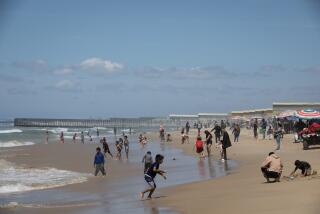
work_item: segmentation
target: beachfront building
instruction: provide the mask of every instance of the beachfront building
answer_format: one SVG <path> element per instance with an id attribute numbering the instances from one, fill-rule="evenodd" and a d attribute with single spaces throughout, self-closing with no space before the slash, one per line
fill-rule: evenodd
<path id="1" fill-rule="evenodd" d="M 199 121 L 198 115 L 190 115 L 184 114 L 186 115 L 175 114 L 171 114 L 170 113 L 169 118 L 176 126 L 183 126 L 185 125 L 187 121 L 191 124 L 195 123 Z"/>
<path id="2" fill-rule="evenodd" d="M 276 115 L 277 115 L 282 112 L 290 110 L 295 110 L 310 109 L 319 110 L 320 112 L 320 102 L 308 103 L 299 102 L 285 103 L 281 103 L 275 102 L 277 103 L 273 103 L 273 114 Z"/>
<path id="3" fill-rule="evenodd" d="M 236 117 L 236 116 L 248 119 L 257 118 L 269 118 L 273 116 L 273 109 L 269 108 L 265 108 L 267 109 L 254 109 L 250 110 L 236 111 L 232 111 L 230 114 L 231 117 Z"/>
<path id="4" fill-rule="evenodd" d="M 226 121 L 228 118 L 228 114 L 226 113 L 198 113 L 198 117 L 200 122 L 208 123 L 209 122 L 213 122 L 215 121 L 220 122 L 222 120 Z"/>

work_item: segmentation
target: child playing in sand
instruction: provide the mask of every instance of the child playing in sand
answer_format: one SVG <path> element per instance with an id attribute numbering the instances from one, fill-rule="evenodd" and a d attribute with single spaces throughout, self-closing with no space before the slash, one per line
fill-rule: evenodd
<path id="1" fill-rule="evenodd" d="M 195 144 L 196 151 L 199 155 L 200 160 L 202 158 L 204 158 L 204 153 L 203 142 L 201 136 L 198 136 L 196 141 Z"/>
<path id="2" fill-rule="evenodd" d="M 160 164 L 162 164 L 164 159 L 164 156 L 157 154 L 155 158 L 155 161 L 147 171 L 144 177 L 144 178 L 147 183 L 149 187 L 149 188 L 141 192 L 140 195 L 141 199 L 143 199 L 145 193 L 149 192 L 148 197 L 146 198 L 151 199 L 152 197 L 152 195 L 156 188 L 156 184 L 154 180 L 154 179 L 158 173 L 159 174 L 165 179 L 166 179 L 166 176 L 164 175 L 166 172 L 162 170 L 159 169 Z"/>
<path id="3" fill-rule="evenodd" d="M 308 162 L 304 161 L 296 160 L 294 164 L 295 165 L 295 169 L 293 171 L 290 175 L 291 176 L 293 176 L 297 169 L 301 170 L 301 176 L 305 177 L 306 176 L 310 176 L 312 173 L 311 165 Z M 316 174 L 315 172 L 314 174 Z"/>
<path id="4" fill-rule="evenodd" d="M 153 159 L 150 151 L 148 151 L 144 156 L 142 160 L 142 163 L 144 163 L 144 174 L 145 174 L 152 164 L 153 163 Z"/>

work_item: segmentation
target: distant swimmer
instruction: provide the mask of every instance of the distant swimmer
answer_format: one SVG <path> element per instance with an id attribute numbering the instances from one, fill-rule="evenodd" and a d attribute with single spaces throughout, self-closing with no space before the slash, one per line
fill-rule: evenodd
<path id="1" fill-rule="evenodd" d="M 61 132 L 60 137 L 60 142 L 63 143 L 64 143 L 64 134 L 65 133 Z"/>
<path id="2" fill-rule="evenodd" d="M 96 134 L 97 132 L 97 137 L 99 137 L 99 129 L 97 127 Z"/>
<path id="3" fill-rule="evenodd" d="M 142 198 L 143 200 L 145 192 L 146 193 L 149 192 L 148 197 L 146 198 L 151 199 L 152 197 L 152 195 L 156 188 L 156 184 L 154 180 L 154 179 L 158 173 L 159 174 L 165 179 L 166 179 L 165 173 L 167 173 L 164 171 L 159 169 L 159 167 L 163 162 L 164 158 L 165 157 L 160 154 L 157 154 L 155 158 L 155 162 L 150 166 L 145 174 L 144 178 L 149 187 L 140 193 L 141 200 Z"/>

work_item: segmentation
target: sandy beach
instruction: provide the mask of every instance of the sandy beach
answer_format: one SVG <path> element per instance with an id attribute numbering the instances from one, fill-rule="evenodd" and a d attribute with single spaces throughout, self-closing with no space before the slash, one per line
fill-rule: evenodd
<path id="1" fill-rule="evenodd" d="M 34 193 L 44 197 L 55 194 L 59 199 L 33 206 L 31 201 L 25 205 L 12 208 L 1 209 L 1 213 L 99 213 L 106 211 L 117 213 L 113 210 L 108 210 L 105 203 L 112 202 L 116 196 L 118 201 L 114 203 L 115 207 L 119 206 L 120 214 L 127 206 L 134 213 L 182 213 L 254 213 L 304 213 L 317 214 L 319 207 L 319 177 L 307 178 L 300 178 L 290 181 L 283 178 L 280 183 L 266 183 L 260 172 L 260 165 L 268 153 L 276 148 L 274 140 L 253 139 L 251 131 L 242 130 L 240 142 L 234 144 L 228 151 L 229 160 L 224 163 L 220 163 L 218 149 L 213 147 L 213 159 L 220 164 L 228 168 L 228 164 L 233 160 L 238 161 L 238 166 L 229 171 L 227 175 L 214 179 L 206 178 L 202 181 L 192 182 L 187 184 L 164 187 L 160 184 L 154 200 L 140 201 L 135 194 L 126 199 L 126 192 L 118 189 L 126 185 L 126 181 L 120 179 L 131 177 L 136 186 L 127 188 L 132 192 L 138 192 L 141 184 L 141 166 L 134 161 L 115 161 L 108 157 L 107 171 L 112 172 L 106 177 L 93 177 L 92 159 L 98 144 L 74 144 L 70 143 L 62 144 L 57 143 L 37 144 L 30 146 L 9 148 L 2 151 L 3 158 L 20 166 L 36 168 L 48 167 L 90 174 L 87 182 L 46 190 L 38 191 Z M 293 169 L 293 162 L 297 159 L 308 161 L 314 169 L 319 171 L 320 167 L 319 155 L 320 149 L 316 147 L 306 151 L 302 151 L 302 145 L 292 143 L 293 135 L 285 135 L 281 149 L 278 153 L 284 164 L 283 176 L 288 175 Z M 196 131 L 192 130 L 190 134 L 190 143 L 181 145 L 179 132 L 172 132 L 173 143 L 166 143 L 166 148 L 163 152 L 170 151 L 176 148 L 181 149 L 191 157 L 190 161 L 200 163 L 193 150 L 193 146 L 195 141 Z M 158 133 L 147 133 L 148 141 L 159 142 Z M 63 197 L 72 198 L 72 194 L 76 194 L 75 200 L 62 203 Z M 178 166 L 172 166 L 168 172 L 168 178 L 176 176 L 171 172 Z M 193 176 L 194 172 L 184 168 L 185 172 L 184 176 Z M 130 202 L 121 203 L 120 197 Z M 22 195 L 31 194 L 30 197 L 37 197 L 31 193 L 22 193 Z M 171 153 L 167 153 L 168 159 L 173 157 Z M 84 195 L 79 200 L 78 195 Z M 112 192 L 111 197 L 106 194 Z"/>
<path id="2" fill-rule="evenodd" d="M 156 203 L 160 206 L 169 206 L 182 213 L 226 213 L 230 214 L 235 213 L 262 213 L 283 214 L 287 213 L 302 214 L 314 214 L 319 213 L 320 203 L 320 183 L 319 176 L 300 178 L 290 181 L 282 178 L 280 183 L 266 183 L 260 171 L 260 165 L 270 151 L 274 150 L 276 146 L 274 140 L 253 139 L 251 130 L 242 130 L 239 143 L 234 143 L 232 147 L 228 150 L 228 158 L 240 161 L 240 166 L 229 175 L 217 179 L 194 183 L 160 190 L 169 197 L 150 202 L 150 204 Z M 302 145 L 293 143 L 293 135 L 284 135 L 283 143 L 280 151 L 275 152 L 280 156 L 284 166 L 283 176 L 289 175 L 294 168 L 293 164 L 296 159 L 308 161 L 319 173 L 320 165 L 319 157 L 320 153 L 320 147 L 315 147 L 306 151 L 302 150 Z M 192 132 L 190 136 L 190 144 L 176 145 L 183 149 L 186 153 L 195 155 L 193 148 L 196 133 Z M 172 135 L 175 142 L 180 142 L 180 136 L 178 132 Z M 220 156 L 215 148 L 213 158 L 217 160 Z M 233 138 L 229 131 L 231 139 Z"/>

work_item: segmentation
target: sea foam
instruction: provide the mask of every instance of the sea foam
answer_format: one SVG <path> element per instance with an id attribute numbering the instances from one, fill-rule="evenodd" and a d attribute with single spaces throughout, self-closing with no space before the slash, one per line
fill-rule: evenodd
<path id="1" fill-rule="evenodd" d="M 65 170 L 61 170 L 54 168 L 27 168 L 17 167 L 11 163 L 4 160 L 0 160 L 0 194 L 9 193 L 22 192 L 34 190 L 38 190 L 59 187 L 71 184 L 79 183 L 87 181 L 87 177 L 91 175 L 88 174 L 80 173 Z"/>
<path id="2" fill-rule="evenodd" d="M 7 130 L 0 130 L 0 134 L 4 134 L 17 133 L 22 133 L 23 131 L 19 129 L 11 129 Z"/>
<path id="3" fill-rule="evenodd" d="M 14 140 L 13 141 L 1 142 L 0 140 L 0 148 L 3 147 L 12 147 L 27 146 L 33 145 L 36 143 L 30 142 L 22 142 Z"/>

